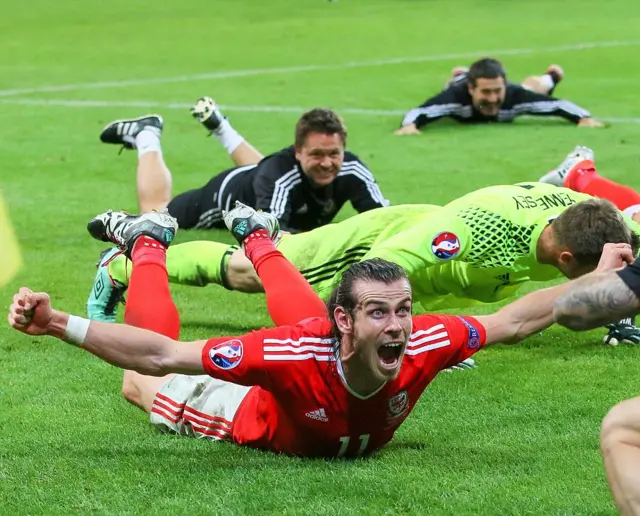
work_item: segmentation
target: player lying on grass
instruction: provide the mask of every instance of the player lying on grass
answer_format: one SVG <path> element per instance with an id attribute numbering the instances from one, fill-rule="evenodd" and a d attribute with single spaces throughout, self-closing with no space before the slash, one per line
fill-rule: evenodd
<path id="1" fill-rule="evenodd" d="M 576 146 L 574 150 L 568 154 L 565 160 L 556 169 L 551 171 L 541 178 L 541 182 L 569 188 L 575 191 L 606 199 L 613 203 L 628 216 L 640 223 L 640 194 L 634 189 L 617 183 L 601 176 L 597 173 L 592 149 L 582 146 Z M 609 332 L 603 339 L 605 343 L 613 345 L 623 342 L 640 343 L 640 331 L 635 324 L 635 317 L 631 316 L 609 325 Z"/>
<path id="2" fill-rule="evenodd" d="M 321 297 L 326 300 L 340 281 L 343 273 L 352 263 L 376 257 L 395 262 L 404 268 L 412 284 L 413 296 L 427 310 L 464 307 L 479 302 L 493 302 L 512 296 L 525 282 L 549 280 L 563 276 L 576 277 L 594 269 L 606 242 L 629 243 L 636 253 L 638 240 L 621 214 L 611 203 L 569 190 L 539 183 L 524 183 L 519 185 L 489 187 L 464 196 L 443 207 L 427 205 L 403 205 L 373 211 L 303 234 L 282 236 L 277 248 L 303 275 Z M 167 263 L 170 281 L 194 285 L 214 283 L 245 292 L 261 292 L 263 287 L 251 264 L 242 251 L 228 245 L 209 241 L 195 241 L 173 246 L 168 250 Z M 130 265 L 123 254 L 118 256 L 113 252 L 101 261 L 88 303 L 88 311 L 90 319 L 115 322 L 115 310 L 129 280 Z"/>
<path id="3" fill-rule="evenodd" d="M 469 69 L 458 67 L 453 68 L 451 79 L 442 92 L 426 101 L 420 106 L 409 111 L 402 120 L 402 128 L 395 132 L 400 135 L 411 134 L 420 134 L 420 130 L 426 125 L 444 117 L 449 117 L 464 123 L 510 122 L 520 115 L 559 116 L 582 127 L 599 127 L 604 124 L 593 119 L 589 112 L 571 102 L 554 98 L 550 96 L 558 83 L 563 79 L 563 70 L 558 65 L 551 65 L 543 76 L 530 76 L 520 84 L 507 82 L 505 71 L 501 63 L 495 59 L 485 58 L 473 63 Z"/>
<path id="4" fill-rule="evenodd" d="M 572 282 L 571 287 L 555 302 L 554 317 L 558 323 L 574 330 L 587 330 L 622 318 L 634 316 L 640 312 L 640 258 L 621 270 L 591 275 Z M 622 402 L 612 408 L 603 420 L 601 436 L 601 445 L 607 478 L 617 506 L 622 515 L 640 515 L 640 396 Z"/>
<path id="5" fill-rule="evenodd" d="M 111 122 L 103 130 L 99 138 L 105 143 L 121 145 L 138 151 L 137 186 L 139 207 L 142 213 L 166 207 L 182 229 L 199 228 L 223 228 L 222 209 L 228 210 L 237 200 L 261 210 L 271 212 L 279 219 L 282 229 L 295 233 L 312 229 L 329 223 L 345 203 L 350 202 L 356 211 L 363 212 L 388 205 L 373 176 L 364 163 L 354 154 L 345 150 L 347 135 L 346 128 L 338 115 L 329 109 L 314 109 L 303 114 L 296 125 L 294 145 L 265 157 L 238 134 L 211 99 L 203 96 L 192 109 L 192 114 L 223 144 L 236 166 L 214 176 L 203 187 L 188 191 L 171 198 L 172 175 L 164 161 L 160 140 L 163 128 L 163 119 L 158 115 L 148 115 L 138 118 Z"/>
<path id="6" fill-rule="evenodd" d="M 412 289 L 402 267 L 382 259 L 366 260 L 352 265 L 344 274 L 326 307 L 299 272 L 274 248 L 265 220 L 273 216 L 240 206 L 224 217 L 265 285 L 268 309 L 276 327 L 246 334 L 191 342 L 178 342 L 180 318 L 170 294 L 165 265 L 166 251 L 178 228 L 174 218 L 157 212 L 136 216 L 108 212 L 93 219 L 88 226 L 92 236 L 117 243 L 133 263 L 130 288 L 125 314 L 126 325 L 99 323 L 52 310 L 48 295 L 22 288 L 14 298 L 8 319 L 12 327 L 30 335 L 51 335 L 78 346 L 112 364 L 125 369 L 122 392 L 127 399 L 150 414 L 151 422 L 162 430 L 235 443 L 294 455 L 334 457 L 365 455 L 385 446 L 411 411 L 426 387 L 439 371 L 457 363 L 493 343 L 518 341 L 552 324 L 553 302 L 568 287 L 564 285 L 532 293 L 491 315 L 474 317 L 435 315 L 412 316 Z M 601 261 L 606 270 L 632 259 L 630 245 L 609 245 Z"/>

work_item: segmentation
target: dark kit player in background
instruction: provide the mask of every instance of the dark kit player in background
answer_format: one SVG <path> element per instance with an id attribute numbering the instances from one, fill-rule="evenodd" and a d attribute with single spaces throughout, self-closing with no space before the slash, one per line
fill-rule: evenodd
<path id="1" fill-rule="evenodd" d="M 462 67 L 453 68 L 451 79 L 442 91 L 405 115 L 400 129 L 395 132 L 399 135 L 419 134 L 424 126 L 444 117 L 449 117 L 463 123 L 509 122 L 522 115 L 549 116 L 559 116 L 581 127 L 602 127 L 602 123 L 593 119 L 588 111 L 569 101 L 555 98 L 551 96 L 555 87 L 563 78 L 563 71 L 558 65 L 551 65 L 543 76 L 530 76 L 520 84 L 507 82 L 503 65 L 495 59 L 485 58 L 472 64 L 468 70 Z"/>

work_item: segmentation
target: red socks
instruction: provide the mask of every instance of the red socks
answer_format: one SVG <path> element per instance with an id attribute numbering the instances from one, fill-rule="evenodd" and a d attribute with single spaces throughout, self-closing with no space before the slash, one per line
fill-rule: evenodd
<path id="1" fill-rule="evenodd" d="M 564 186 L 576 191 L 584 193 L 611 201 L 618 209 L 623 210 L 629 207 L 640 204 L 640 194 L 631 188 L 616 183 L 599 175 L 596 171 L 595 165 L 591 160 L 586 160 L 576 166 L 566 177 Z"/>
<path id="2" fill-rule="evenodd" d="M 320 299 L 297 269 L 276 249 L 266 230 L 257 230 L 244 240 L 245 254 L 252 262 L 263 284 L 267 300 L 267 307 L 271 318 L 277 326 L 292 325 L 310 317 L 327 317 L 327 312 L 324 302 Z"/>
<path id="3" fill-rule="evenodd" d="M 154 239 L 144 236 L 136 240 L 131 254 L 133 265 L 129 286 L 124 319 L 126 324 L 150 330 L 161 334 L 176 340 L 179 338 L 180 326 L 179 314 L 170 294 L 166 264 L 166 248 Z"/>

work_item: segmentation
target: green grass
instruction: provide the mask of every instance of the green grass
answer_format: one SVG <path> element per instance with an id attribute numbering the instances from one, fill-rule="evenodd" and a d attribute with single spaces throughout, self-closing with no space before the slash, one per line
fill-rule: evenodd
<path id="1" fill-rule="evenodd" d="M 598 449 L 599 422 L 612 404 L 636 394 L 638 353 L 634 347 L 606 348 L 598 344 L 602 331 L 578 335 L 555 327 L 515 347 L 498 347 L 478 354 L 479 370 L 439 376 L 389 447 L 368 460 L 330 462 L 287 458 L 232 446 L 163 435 L 152 430 L 145 416 L 119 397 L 121 372 L 53 339 L 29 339 L 3 326 L 0 331 L 0 514 L 23 514 L 610 514 L 614 512 Z M 574 100 L 603 118 L 640 118 L 637 62 L 639 14 L 632 0 L 591 1 L 345 0 L 335 3 L 318 0 L 235 1 L 93 2 L 39 0 L 6 5 L 0 18 L 0 90 L 305 65 L 339 65 L 346 62 L 403 57 L 530 49 L 531 53 L 493 53 L 503 60 L 513 81 L 544 70 L 551 61 L 563 64 L 568 75 L 556 94 Z M 453 65 L 470 63 L 472 56 L 411 63 L 33 93 L 9 96 L 0 92 L 0 181 L 24 253 L 24 266 L 16 279 L 0 291 L 0 307 L 7 308 L 14 290 L 21 285 L 50 292 L 56 307 L 82 315 L 101 244 L 91 240 L 83 227 L 94 214 L 107 208 L 136 210 L 134 155 L 98 144 L 98 132 L 110 119 L 144 114 L 146 108 L 40 106 L 17 103 L 40 100 L 155 101 L 167 124 L 163 142 L 176 192 L 201 185 L 229 164 L 228 156 L 181 110 L 166 105 L 191 102 L 206 93 L 235 106 L 292 106 L 404 110 L 415 106 L 440 88 Z M 640 124 L 621 122 L 603 130 L 580 130 L 565 123 L 522 119 L 511 125 L 470 128 L 444 122 L 411 139 L 392 136 L 401 116 L 346 115 L 350 147 L 366 161 L 393 203 L 443 203 L 480 186 L 535 179 L 554 165 L 578 142 L 595 148 L 601 173 L 638 188 Z M 229 293 L 219 288 L 171 287 L 183 320 L 185 340 L 236 332 L 268 324 L 263 297 Z M 233 124 L 265 153 L 290 143 L 298 112 L 228 112 Z M 633 41 L 631 45 L 555 51 L 545 49 L 581 42 Z M 178 239 L 229 238 L 223 233 L 184 233 Z"/>

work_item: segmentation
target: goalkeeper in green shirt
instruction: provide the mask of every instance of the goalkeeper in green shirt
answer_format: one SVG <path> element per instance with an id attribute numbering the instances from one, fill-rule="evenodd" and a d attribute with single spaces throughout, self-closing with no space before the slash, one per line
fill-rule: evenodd
<path id="1" fill-rule="evenodd" d="M 277 247 L 303 274 L 320 296 L 327 298 L 348 266 L 355 261 L 379 257 L 401 264 L 410 277 L 415 299 L 427 310 L 457 308 L 480 302 L 495 302 L 511 296 L 527 281 L 548 281 L 563 276 L 574 278 L 592 270 L 597 265 L 603 245 L 608 242 L 629 243 L 636 254 L 640 229 L 609 202 L 567 189 L 540 183 L 522 183 L 517 185 L 488 187 L 466 195 L 442 207 L 430 205 L 401 205 L 370 211 L 306 233 L 282 235 Z M 251 264 L 237 247 L 210 241 L 194 241 L 169 247 L 166 264 L 171 282 L 202 286 L 213 283 L 244 292 L 262 292 L 262 286 Z M 114 322 L 116 306 L 126 288 L 130 267 L 123 255 L 114 249 L 103 255 L 88 303 L 89 318 Z"/>

